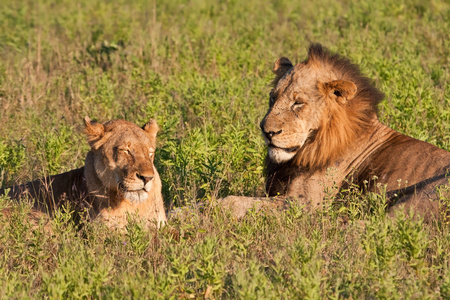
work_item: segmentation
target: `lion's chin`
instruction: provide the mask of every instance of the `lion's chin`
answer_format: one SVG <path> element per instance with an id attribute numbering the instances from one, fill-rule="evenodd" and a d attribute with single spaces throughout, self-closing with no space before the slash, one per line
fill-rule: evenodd
<path id="1" fill-rule="evenodd" d="M 148 200 L 148 192 L 144 190 L 141 190 L 137 191 L 128 191 L 123 193 L 123 198 L 128 200 L 131 202 L 135 203 L 139 203 L 144 202 Z"/>
<path id="2" fill-rule="evenodd" d="M 271 146 L 269 146 L 268 149 L 268 154 L 271 160 L 275 162 L 276 163 L 281 163 L 286 162 L 290 160 L 295 156 L 297 152 L 295 151 L 287 151 L 284 149 Z"/>

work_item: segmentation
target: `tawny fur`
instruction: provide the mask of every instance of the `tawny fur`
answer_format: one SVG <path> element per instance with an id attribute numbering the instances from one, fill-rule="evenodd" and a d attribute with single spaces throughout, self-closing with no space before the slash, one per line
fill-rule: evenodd
<path id="1" fill-rule="evenodd" d="M 318 169 L 326 167 L 332 162 L 339 158 L 342 154 L 352 142 L 358 136 L 371 125 L 371 120 L 376 117 L 377 109 L 377 104 L 383 99 L 384 95 L 371 84 L 370 80 L 361 74 L 358 66 L 353 64 L 347 59 L 335 54 L 331 54 L 319 45 L 313 45 L 309 50 L 308 59 L 302 64 L 314 66 L 317 69 L 330 69 L 339 80 L 333 80 L 325 83 L 326 77 L 323 82 L 319 77 L 317 87 L 313 87 L 318 93 L 317 98 L 321 98 L 325 103 L 325 110 L 322 114 L 321 119 L 321 123 L 317 129 L 314 136 L 310 136 L 315 142 L 308 142 L 297 154 L 295 161 L 297 165 L 314 169 Z M 343 103 L 331 97 L 323 96 L 328 94 L 333 90 L 340 86 L 332 85 L 339 82 L 344 85 L 340 92 L 345 92 L 346 85 L 353 84 L 356 88 L 351 97 Z"/>
<path id="2" fill-rule="evenodd" d="M 127 218 L 137 216 L 149 224 L 162 225 L 167 221 L 165 213 L 161 191 L 161 181 L 158 173 L 153 163 L 158 127 L 155 120 L 151 120 L 141 128 L 133 123 L 123 120 L 114 120 L 103 124 L 92 121 L 86 116 L 85 120 L 85 131 L 91 149 L 87 155 L 84 167 L 61 174 L 50 176 L 21 185 L 9 188 L 9 195 L 12 199 L 20 201 L 26 198 L 32 203 L 34 212 L 43 212 L 51 216 L 64 205 L 73 210 L 75 218 L 83 214 L 91 220 L 98 220 L 113 228 L 123 228 L 127 223 Z M 0 194 L 5 193 L 5 189 L 0 189 Z"/>
<path id="3" fill-rule="evenodd" d="M 330 52 L 319 44 L 312 44 L 309 49 L 308 58 L 294 67 L 286 57 L 278 59 L 274 66 L 275 79 L 270 98 L 269 109 L 261 124 L 264 137 L 269 149 L 266 159 L 266 191 L 269 196 L 288 197 L 294 198 L 306 205 L 319 208 L 326 198 L 331 198 L 347 187 L 349 182 L 358 184 L 365 191 L 377 191 L 377 186 L 385 187 L 389 198 L 389 207 L 397 208 L 401 207 L 428 220 L 434 220 L 445 214 L 447 207 L 438 200 L 439 194 L 435 189 L 449 183 L 447 176 L 450 171 L 450 153 L 432 145 L 401 134 L 380 123 L 377 116 L 377 106 L 384 96 L 360 71 L 358 66 L 353 64 L 346 58 Z M 261 198 L 241 197 L 242 202 L 262 202 Z"/>

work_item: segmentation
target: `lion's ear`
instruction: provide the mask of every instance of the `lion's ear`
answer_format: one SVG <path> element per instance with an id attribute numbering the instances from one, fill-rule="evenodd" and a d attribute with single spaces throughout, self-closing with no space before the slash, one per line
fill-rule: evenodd
<path id="1" fill-rule="evenodd" d="M 285 57 L 281 57 L 274 63 L 273 70 L 276 76 L 273 82 L 274 87 L 282 77 L 292 68 L 293 68 L 293 65 L 289 59 Z"/>
<path id="2" fill-rule="evenodd" d="M 84 119 L 85 127 L 85 132 L 88 138 L 88 141 L 92 149 L 99 148 L 95 146 L 100 139 L 104 136 L 105 131 L 104 126 L 100 123 L 93 121 L 87 116 L 86 115 Z"/>
<path id="3" fill-rule="evenodd" d="M 150 119 L 150 121 L 143 126 L 142 129 L 148 133 L 151 138 L 155 140 L 156 138 L 157 133 L 159 130 L 159 128 L 155 119 Z"/>
<path id="4" fill-rule="evenodd" d="M 357 87 L 354 83 L 350 81 L 340 80 L 336 80 L 320 84 L 323 92 L 330 96 L 335 98 L 338 103 L 344 104 L 351 100 L 355 97 L 357 91 Z"/>

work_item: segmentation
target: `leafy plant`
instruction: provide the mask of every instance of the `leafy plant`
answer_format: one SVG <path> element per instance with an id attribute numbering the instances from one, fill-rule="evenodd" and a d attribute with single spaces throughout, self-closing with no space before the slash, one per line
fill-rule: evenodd
<path id="1" fill-rule="evenodd" d="M 86 115 L 103 122 L 117 117 L 142 124 L 155 117 L 160 127 L 155 162 L 163 183 L 163 194 L 168 209 L 230 195 L 264 195 L 264 146 L 258 124 L 267 111 L 273 62 L 282 55 L 298 63 L 305 58 L 308 43 L 318 42 L 350 58 L 387 95 L 380 106 L 380 121 L 401 132 L 450 150 L 449 61 L 450 4 L 444 0 L 370 1 L 322 0 L 318 2 L 285 0 L 211 1 L 201 0 L 183 1 L 5 0 L 0 3 L 0 179 L 2 187 L 81 166 L 89 148 L 84 137 L 82 119 Z M 70 208 L 59 211 L 50 223 L 33 222 L 31 206 L 13 204 L 7 197 L 0 195 L 0 298 L 122 298 L 176 299 L 183 298 L 266 299 L 328 298 L 367 299 L 448 299 L 450 290 L 449 267 L 450 232 L 448 223 L 426 224 L 403 215 L 393 218 L 386 216 L 384 191 L 363 195 L 358 187 L 351 186 L 340 197 L 330 197 L 323 211 L 309 211 L 300 203 L 293 202 L 285 212 L 252 212 L 239 221 L 226 212 L 207 206 L 189 211 L 160 230 L 145 228 L 134 218 L 124 233 L 109 230 L 100 224 L 86 221 L 81 229 L 72 225 Z M 439 191 L 444 205 L 449 195 L 445 186 Z"/>

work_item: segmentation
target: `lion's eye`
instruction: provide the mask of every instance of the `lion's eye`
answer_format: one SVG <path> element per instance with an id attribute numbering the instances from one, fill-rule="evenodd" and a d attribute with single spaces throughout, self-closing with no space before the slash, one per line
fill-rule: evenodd
<path id="1" fill-rule="evenodd" d="M 292 106 L 293 109 L 297 109 L 303 107 L 305 103 L 301 98 L 297 92 L 294 92 L 293 95 L 294 100 L 294 104 Z"/>
<path id="2" fill-rule="evenodd" d="M 294 92 L 292 95 L 294 99 L 294 104 L 292 104 L 292 108 L 298 108 L 296 109 L 303 107 L 305 104 L 305 102 L 304 102 L 299 94 L 300 93 Z"/>
<path id="3" fill-rule="evenodd" d="M 296 100 L 292 106 L 293 109 L 297 109 L 302 108 L 305 104 L 306 103 L 300 100 Z"/>
<path id="4" fill-rule="evenodd" d="M 127 149 L 119 149 L 119 151 L 127 155 L 131 155 L 130 151 Z"/>

